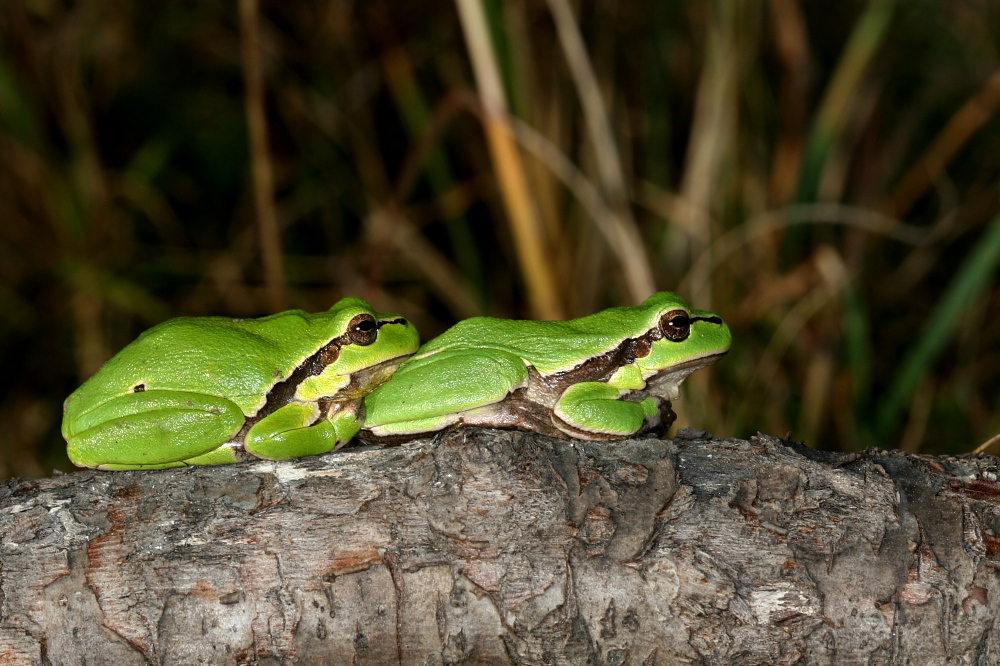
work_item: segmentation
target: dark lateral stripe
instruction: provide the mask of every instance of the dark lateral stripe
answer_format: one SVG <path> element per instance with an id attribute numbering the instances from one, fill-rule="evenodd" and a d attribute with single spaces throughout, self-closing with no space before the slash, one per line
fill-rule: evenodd
<path id="1" fill-rule="evenodd" d="M 620 367 L 634 363 L 637 358 L 645 357 L 650 353 L 653 343 L 663 339 L 663 332 L 658 326 L 654 326 L 645 334 L 636 338 L 626 338 L 614 348 L 603 353 L 593 356 L 574 368 L 555 373 L 546 378 L 547 383 L 564 387 L 577 381 L 604 381 Z M 704 321 L 719 325 L 724 324 L 720 317 L 714 316 L 692 316 L 690 321 Z"/>
<path id="2" fill-rule="evenodd" d="M 341 346 L 351 344 L 349 332 L 341 336 L 332 340 L 308 357 L 296 367 L 294 371 L 281 381 L 272 386 L 266 397 L 265 404 L 254 417 L 248 419 L 248 423 L 252 424 L 275 411 L 292 400 L 300 384 L 309 377 L 320 374 L 328 364 L 319 359 L 328 348 L 335 347 L 339 350 Z M 378 328 L 388 324 L 406 324 L 407 320 L 401 317 L 391 320 L 377 321 Z"/>
<path id="3" fill-rule="evenodd" d="M 332 344 L 337 344 L 336 340 L 329 343 L 302 362 L 294 371 L 281 381 L 272 386 L 266 397 L 265 403 L 255 416 L 246 420 L 250 425 L 269 415 L 292 400 L 300 384 L 308 377 L 320 374 L 327 365 L 317 360 L 324 350 Z"/>

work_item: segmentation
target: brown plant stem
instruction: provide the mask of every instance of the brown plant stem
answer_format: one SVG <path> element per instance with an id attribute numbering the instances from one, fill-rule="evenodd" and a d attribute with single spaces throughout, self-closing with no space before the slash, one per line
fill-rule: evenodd
<path id="1" fill-rule="evenodd" d="M 558 297 L 553 257 L 548 248 L 527 180 L 522 160 L 509 125 L 506 99 L 490 40 L 485 17 L 480 0 L 456 0 L 477 86 L 484 108 L 483 127 L 509 222 L 516 251 L 527 291 L 530 311 L 533 318 L 550 320 L 564 318 L 564 309 Z"/>
<path id="2" fill-rule="evenodd" d="M 264 88 L 260 54 L 260 42 L 258 12 L 258 0 L 240 0 L 239 7 L 242 42 L 242 54 L 245 84 L 245 106 L 249 138 L 253 194 L 259 232 L 267 302 L 268 308 L 273 311 L 287 310 L 287 298 L 280 238 L 274 196 L 273 170 L 268 148 L 268 134 L 264 106 Z"/>
<path id="3" fill-rule="evenodd" d="M 897 187 L 880 207 L 887 216 L 903 217 L 931 186 L 954 156 L 966 143 L 996 112 L 1000 104 L 1000 70 L 996 70 L 990 77 L 979 92 L 966 102 L 952 117 L 902 179 Z"/>

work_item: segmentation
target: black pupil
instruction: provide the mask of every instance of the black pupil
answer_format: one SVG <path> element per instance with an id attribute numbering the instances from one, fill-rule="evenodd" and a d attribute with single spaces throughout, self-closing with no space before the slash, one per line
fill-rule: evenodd
<path id="1" fill-rule="evenodd" d="M 684 328 L 690 326 L 690 321 L 688 317 L 681 315 L 677 315 L 670 319 L 669 325 L 676 328 Z"/>
<path id="2" fill-rule="evenodd" d="M 355 326 L 355 330 L 363 332 L 367 332 L 373 330 L 375 327 L 375 322 L 371 320 L 366 319 L 361 321 Z"/>

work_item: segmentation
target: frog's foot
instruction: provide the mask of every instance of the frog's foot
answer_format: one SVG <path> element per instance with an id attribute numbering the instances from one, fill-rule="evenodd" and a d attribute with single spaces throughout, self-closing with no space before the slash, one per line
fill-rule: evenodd
<path id="1" fill-rule="evenodd" d="M 314 403 L 289 403 L 258 421 L 248 430 L 244 443 L 246 450 L 255 457 L 273 460 L 284 460 L 326 453 L 344 444 L 356 435 L 361 426 L 358 416 L 360 399 L 344 403 L 329 403 L 321 407 Z"/>
<path id="2" fill-rule="evenodd" d="M 648 433 L 652 433 L 658 436 L 662 436 L 672 425 L 677 417 L 676 413 L 672 410 L 672 403 L 659 396 L 654 395 L 650 396 L 644 392 L 642 392 L 643 400 L 639 400 L 640 395 L 635 394 L 622 399 L 624 400 L 642 402 L 646 400 L 652 400 L 655 405 L 655 412 L 647 416 L 643 425 L 633 436 Z"/>
<path id="3" fill-rule="evenodd" d="M 582 382 L 571 386 L 564 392 L 553 410 L 552 421 L 555 426 L 571 437 L 593 440 L 614 440 L 628 438 L 659 426 L 663 419 L 661 398 L 645 397 L 640 401 L 633 402 L 622 398 L 622 391 L 608 384 L 599 382 Z"/>

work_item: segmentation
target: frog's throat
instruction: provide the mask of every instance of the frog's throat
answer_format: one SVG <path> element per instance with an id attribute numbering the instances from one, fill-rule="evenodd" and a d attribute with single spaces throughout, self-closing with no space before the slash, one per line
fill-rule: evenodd
<path id="1" fill-rule="evenodd" d="M 368 366 L 350 374 L 350 380 L 345 386 L 338 390 L 336 395 L 333 399 L 338 401 L 343 400 L 361 399 L 374 390 L 389 380 L 401 363 L 409 357 L 410 353 L 404 353 Z"/>
<path id="2" fill-rule="evenodd" d="M 728 350 L 716 351 L 689 359 L 659 371 L 646 379 L 646 387 L 642 392 L 660 397 L 666 400 L 676 400 L 679 396 L 679 386 L 689 375 L 698 370 L 712 365 L 728 352 Z"/>

